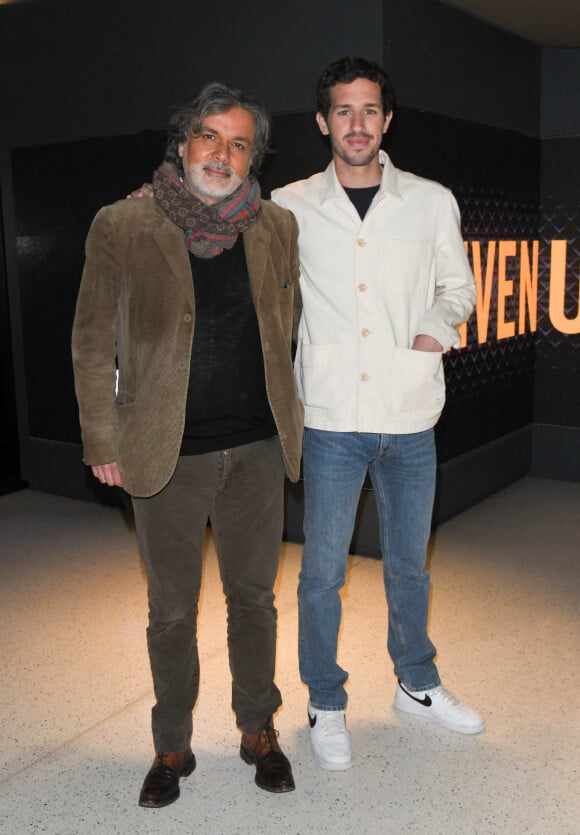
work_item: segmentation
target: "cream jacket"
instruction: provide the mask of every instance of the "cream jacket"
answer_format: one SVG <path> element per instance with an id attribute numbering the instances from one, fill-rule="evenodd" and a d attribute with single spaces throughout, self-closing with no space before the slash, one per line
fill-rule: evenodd
<path id="1" fill-rule="evenodd" d="M 461 236 L 459 210 L 451 192 L 442 185 L 396 169 L 383 151 L 380 159 L 384 167 L 381 185 L 363 221 L 337 179 L 333 162 L 324 172 L 274 191 L 271 199 L 294 213 L 299 225 L 300 284 L 303 308 L 299 329 L 295 370 L 300 396 L 305 406 L 305 423 L 308 427 L 332 431 L 407 434 L 431 428 L 440 416 L 445 398 L 442 354 L 410 350 L 416 334 L 426 334 L 435 338 L 445 350 L 459 345 L 458 327 L 469 317 L 475 303 L 475 285 Z"/>

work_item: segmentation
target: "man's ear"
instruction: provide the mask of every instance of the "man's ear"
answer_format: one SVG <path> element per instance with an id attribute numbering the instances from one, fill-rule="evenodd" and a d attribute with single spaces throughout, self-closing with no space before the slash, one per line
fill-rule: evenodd
<path id="1" fill-rule="evenodd" d="M 329 131 L 327 123 L 323 115 L 318 111 L 316 114 L 316 119 L 318 126 L 320 130 L 323 135 L 329 135 Z"/>
<path id="2" fill-rule="evenodd" d="M 387 131 L 389 127 L 393 117 L 393 112 L 392 110 L 386 115 L 383 127 L 383 133 L 384 135 Z"/>
<path id="3" fill-rule="evenodd" d="M 184 154 L 185 150 L 185 143 L 179 143 L 177 146 L 177 151 L 180 158 L 183 159 Z"/>

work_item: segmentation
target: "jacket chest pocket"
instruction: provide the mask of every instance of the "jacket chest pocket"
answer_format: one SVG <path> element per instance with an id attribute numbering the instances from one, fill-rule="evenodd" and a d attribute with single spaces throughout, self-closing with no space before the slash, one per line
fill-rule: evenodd
<path id="1" fill-rule="evenodd" d="M 432 269 L 433 255 L 433 245 L 428 241 L 402 240 L 387 239 L 383 243 L 381 282 L 383 290 L 388 293 L 407 296 L 419 296 L 424 297 L 428 294 Z"/>

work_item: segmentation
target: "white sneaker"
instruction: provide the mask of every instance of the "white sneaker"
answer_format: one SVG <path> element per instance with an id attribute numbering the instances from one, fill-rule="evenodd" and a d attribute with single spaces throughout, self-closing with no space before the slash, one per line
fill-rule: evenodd
<path id="1" fill-rule="evenodd" d="M 455 697 L 441 685 L 426 691 L 409 691 L 399 682 L 395 699 L 395 708 L 430 720 L 450 730 L 465 734 L 477 734 L 485 729 L 485 721 L 480 713 Z"/>
<path id="2" fill-rule="evenodd" d="M 315 761 L 321 768 L 331 771 L 337 771 L 348 770 L 352 765 L 350 735 L 346 727 L 344 710 L 331 711 L 320 710 L 312 707 L 309 701 L 308 706 L 308 714 L 310 729 L 312 753 Z"/>

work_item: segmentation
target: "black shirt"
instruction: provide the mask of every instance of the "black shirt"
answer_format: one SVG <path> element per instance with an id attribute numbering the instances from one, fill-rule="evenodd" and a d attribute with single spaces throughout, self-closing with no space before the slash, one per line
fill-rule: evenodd
<path id="1" fill-rule="evenodd" d="M 277 431 L 267 398 L 264 364 L 258 322 L 251 292 L 242 236 L 240 234 L 232 250 L 225 250 L 213 259 L 202 259 L 190 253 L 196 308 L 184 434 L 181 449 L 181 455 L 196 454 L 230 448 L 270 437 Z"/>
<path id="2" fill-rule="evenodd" d="M 360 216 L 363 220 L 374 197 L 380 188 L 380 184 L 375 186 L 362 188 L 348 188 L 344 187 L 345 192 L 357 210 Z"/>

